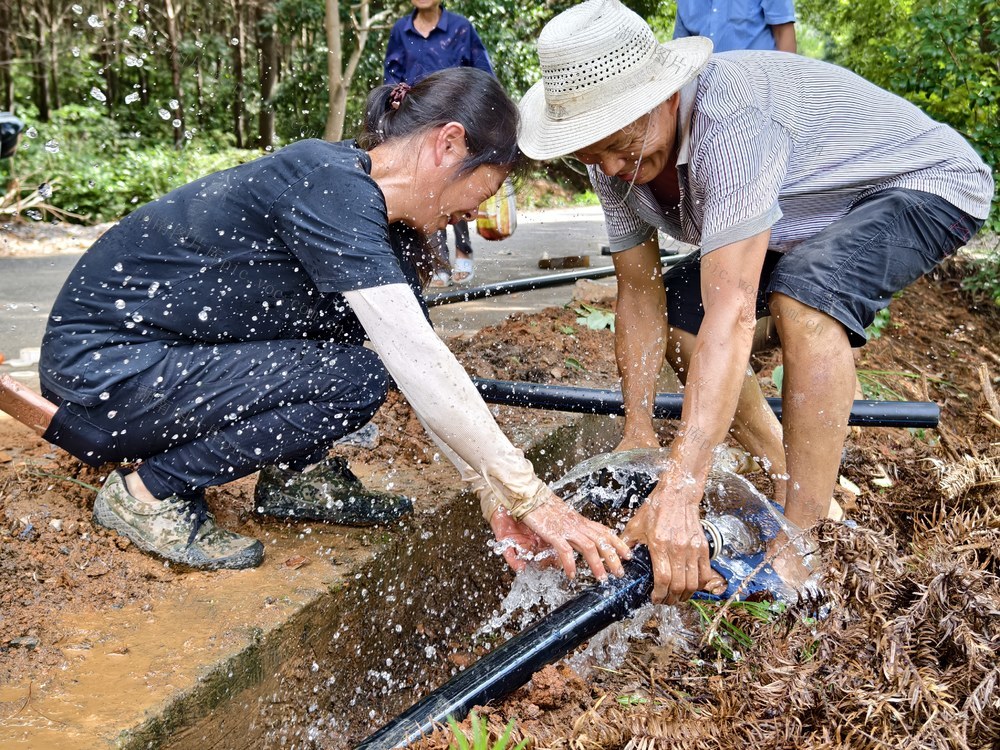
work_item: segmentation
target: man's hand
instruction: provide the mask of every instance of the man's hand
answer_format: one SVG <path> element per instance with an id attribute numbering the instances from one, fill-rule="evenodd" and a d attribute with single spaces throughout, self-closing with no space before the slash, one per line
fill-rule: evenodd
<path id="1" fill-rule="evenodd" d="M 554 494 L 550 498 L 529 512 L 518 523 L 502 508 L 497 510 L 491 519 L 491 526 L 499 541 L 512 540 L 535 553 L 548 547 L 555 549 L 556 560 L 568 577 L 574 578 L 576 574 L 574 550 L 583 556 L 595 577 L 602 581 L 606 579 L 608 569 L 614 576 L 622 576 L 624 572 L 621 560 L 631 558 L 631 549 L 608 528 L 581 515 Z M 505 551 L 503 556 L 515 570 L 523 569 L 523 565 L 517 565 Z"/>
<path id="2" fill-rule="evenodd" d="M 666 474 L 644 504 L 635 514 L 624 530 L 623 539 L 628 545 L 645 544 L 650 552 L 654 577 L 654 586 L 651 599 L 655 603 L 675 604 L 688 599 L 697 589 L 719 594 L 726 589 L 726 581 L 710 567 L 707 542 L 700 521 L 699 501 L 704 487 L 692 487 L 691 482 L 679 492 L 675 489 L 678 485 Z"/>

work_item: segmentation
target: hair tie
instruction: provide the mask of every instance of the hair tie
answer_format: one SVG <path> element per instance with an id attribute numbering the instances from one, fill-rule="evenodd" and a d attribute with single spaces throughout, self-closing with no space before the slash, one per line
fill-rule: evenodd
<path id="1" fill-rule="evenodd" d="M 393 110 L 398 110 L 402 102 L 410 90 L 411 88 L 406 82 L 400 82 L 393 87 L 390 96 L 390 105 Z"/>

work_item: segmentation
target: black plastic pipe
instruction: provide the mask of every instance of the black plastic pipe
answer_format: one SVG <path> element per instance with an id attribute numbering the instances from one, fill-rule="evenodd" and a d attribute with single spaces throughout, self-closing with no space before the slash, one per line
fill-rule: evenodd
<path id="1" fill-rule="evenodd" d="M 403 747 L 432 732 L 436 725 L 444 724 L 450 715 L 460 721 L 474 707 L 506 696 L 528 681 L 537 671 L 561 658 L 567 653 L 613 623 L 625 618 L 635 609 L 648 601 L 653 583 L 649 556 L 645 547 L 636 547 L 632 559 L 624 564 L 625 574 L 620 578 L 610 577 L 603 583 L 590 587 L 484 657 L 401 714 L 357 746 L 355 750 L 389 750 Z"/>
<path id="2" fill-rule="evenodd" d="M 597 279 L 614 275 L 614 266 L 602 266 L 540 276 L 511 280 L 483 286 L 445 291 L 426 295 L 425 302 L 428 308 L 448 304 L 462 302 L 520 292 L 530 291 L 573 283 L 581 279 Z M 686 258 L 686 255 L 679 254 L 660 257 L 663 266 L 671 266 Z"/>
<path id="3" fill-rule="evenodd" d="M 579 413 L 614 415 L 624 414 L 622 393 L 618 390 L 589 388 L 472 378 L 484 400 L 490 403 L 540 409 L 547 409 Z M 849 425 L 892 427 L 932 428 L 938 425 L 940 413 L 938 405 L 932 402 L 856 400 L 853 404 L 849 420 Z M 680 418 L 683 395 L 674 393 L 657 394 L 654 406 L 654 418 Z M 768 403 L 778 418 L 782 417 L 782 402 L 780 398 L 768 398 Z"/>
<path id="4" fill-rule="evenodd" d="M 530 291 L 572 283 L 580 279 L 596 279 L 614 275 L 614 267 L 607 266 L 550 274 L 542 276 L 511 280 L 483 286 L 439 292 L 424 296 L 427 307 L 432 307 L 525 291 Z"/>

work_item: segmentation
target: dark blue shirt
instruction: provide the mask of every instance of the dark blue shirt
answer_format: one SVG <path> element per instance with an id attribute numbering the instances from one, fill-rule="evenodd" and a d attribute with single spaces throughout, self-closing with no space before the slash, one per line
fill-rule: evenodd
<path id="1" fill-rule="evenodd" d="M 475 67 L 494 74 L 484 45 L 470 22 L 465 17 L 443 9 L 437 25 L 425 39 L 415 28 L 413 22 L 416 11 L 396 22 L 390 34 L 384 66 L 385 83 L 392 84 L 403 82 L 413 85 L 428 75 L 443 69 L 454 67 Z"/>
<path id="2" fill-rule="evenodd" d="M 86 407 L 98 404 L 103 393 L 155 364 L 168 346 L 210 345 L 258 340 L 319 339 L 360 345 L 366 336 L 341 293 L 395 283 L 417 283 L 401 244 L 391 237 L 383 193 L 369 175 L 372 163 L 367 153 L 346 143 L 305 140 L 245 164 L 198 179 L 135 211 L 106 233 L 81 257 L 55 301 L 42 346 L 40 376 L 44 391 Z"/>
<path id="3" fill-rule="evenodd" d="M 674 38 L 693 36 L 704 36 L 711 39 L 716 53 L 735 50 L 776 50 L 775 42 L 771 26 L 795 22 L 794 0 L 678 0 L 675 24 Z"/>

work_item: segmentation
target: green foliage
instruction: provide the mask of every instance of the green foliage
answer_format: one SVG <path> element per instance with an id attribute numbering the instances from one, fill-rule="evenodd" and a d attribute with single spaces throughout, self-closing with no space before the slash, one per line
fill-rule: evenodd
<path id="1" fill-rule="evenodd" d="M 869 0 L 863 4 L 841 0 L 801 0 L 796 4 L 800 17 L 821 37 L 827 58 L 854 71 L 873 82 L 917 104 L 932 117 L 950 125 L 967 138 L 998 176 L 1000 165 L 1000 37 L 996 0 Z M 987 229 L 1000 230 L 1000 179 Z"/>
<path id="2" fill-rule="evenodd" d="M 996 306 L 1000 307 L 1000 246 L 984 257 L 971 260 L 972 270 L 962 281 L 962 288 L 974 295 L 983 295 Z"/>
<path id="3" fill-rule="evenodd" d="M 472 737 L 468 738 L 461 730 L 455 719 L 449 716 L 448 721 L 453 737 L 449 745 L 449 750 L 524 750 L 527 746 L 529 740 L 523 740 L 515 745 L 511 744 L 511 736 L 516 726 L 514 719 L 508 722 L 499 738 L 492 744 L 488 725 L 473 711 L 471 715 Z"/>
<path id="4" fill-rule="evenodd" d="M 615 316 L 613 312 L 609 310 L 581 303 L 581 305 L 573 311 L 577 314 L 577 323 L 583 325 L 592 330 L 601 330 L 606 329 L 615 330 Z"/>
<path id="5" fill-rule="evenodd" d="M 783 383 L 783 365 L 777 365 L 772 372 L 771 379 L 775 387 L 779 393 L 781 392 Z"/>
<path id="6" fill-rule="evenodd" d="M 890 309 L 887 307 L 876 312 L 874 321 L 864 330 L 869 339 L 880 339 L 885 329 L 889 326 L 890 320 Z"/>
<path id="7" fill-rule="evenodd" d="M 108 221 L 113 220 L 185 183 L 210 173 L 257 157 L 260 153 L 226 148 L 207 150 L 192 146 L 181 150 L 121 131 L 116 123 L 91 107 L 71 105 L 57 110 L 49 123 L 33 126 L 32 137 L 24 137 L 16 156 L 10 163 L 11 177 L 18 179 L 23 186 L 53 184 L 54 191 L 50 202 L 59 209 L 82 215 L 89 221 Z"/>
<path id="8" fill-rule="evenodd" d="M 891 400 L 903 401 L 907 398 L 888 384 L 888 378 L 896 378 L 914 380 L 925 380 L 951 389 L 964 398 L 964 392 L 953 383 L 943 378 L 903 371 L 864 369 L 858 369 L 856 373 L 866 399 Z"/>
<path id="9" fill-rule="evenodd" d="M 629 707 L 640 705 L 645 705 L 649 703 L 649 699 L 639 695 L 632 694 L 634 695 L 625 695 L 616 697 L 616 701 L 620 706 Z"/>
<path id="10" fill-rule="evenodd" d="M 726 611 L 709 634 L 708 645 L 720 656 L 728 660 L 739 660 L 741 652 L 753 647 L 753 638 L 736 619 L 752 622 L 771 623 L 785 613 L 787 606 L 781 602 L 769 602 L 733 601 L 725 603 Z M 690 602 L 698 614 L 702 624 L 711 627 L 723 603 L 691 599 Z"/>

